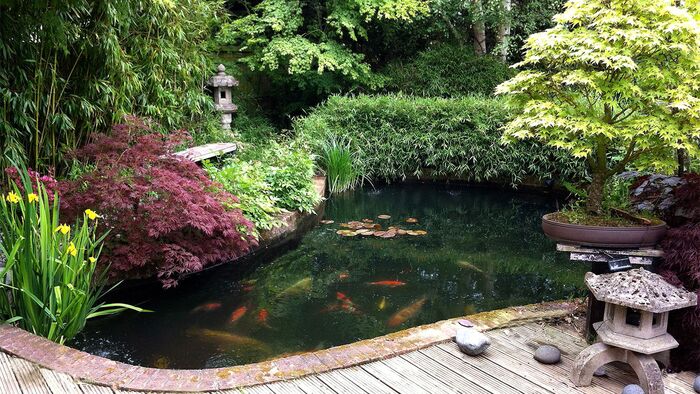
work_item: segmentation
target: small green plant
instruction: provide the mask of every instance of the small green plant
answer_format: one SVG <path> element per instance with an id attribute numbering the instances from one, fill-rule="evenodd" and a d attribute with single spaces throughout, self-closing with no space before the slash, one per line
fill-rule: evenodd
<path id="1" fill-rule="evenodd" d="M 358 185 L 362 180 L 361 174 L 357 172 L 353 164 L 353 158 L 349 146 L 340 143 L 335 139 L 331 139 L 321 145 L 320 152 L 319 162 L 326 175 L 330 193 L 338 193 L 352 189 Z"/>
<path id="2" fill-rule="evenodd" d="M 58 192 L 50 196 L 40 181 L 31 179 L 27 170 L 19 171 L 20 183 L 10 182 L 9 190 L 0 200 L 0 250 L 5 259 L 5 265 L 0 271 L 0 317 L 25 329 L 59 343 L 72 339 L 85 325 L 87 319 L 114 314 L 127 309 L 139 311 L 144 309 L 121 303 L 99 303 L 100 297 L 105 294 L 104 287 L 105 280 L 104 273 L 95 272 L 105 235 L 96 234 L 96 223 L 100 216 L 92 210 L 86 210 L 81 219 L 71 226 L 60 221 Z"/>
<path id="3" fill-rule="evenodd" d="M 205 163 L 205 168 L 210 178 L 222 185 L 225 190 L 237 196 L 239 201 L 231 207 L 241 209 L 246 217 L 255 224 L 256 230 L 269 230 L 284 223 L 276 216 L 284 210 L 292 211 L 313 212 L 320 199 L 313 186 L 314 164 L 312 156 L 299 145 L 292 141 L 286 146 L 274 141 L 261 141 L 256 144 L 245 144 L 237 157 L 227 160 L 218 166 L 211 163 Z"/>
<path id="4" fill-rule="evenodd" d="M 238 203 L 232 204 L 232 208 L 240 208 L 246 217 L 254 223 L 256 231 L 263 230 L 268 230 L 282 225 L 282 221 L 275 216 L 283 210 L 277 205 L 278 199 L 274 196 L 272 188 L 266 180 L 266 169 L 258 162 L 249 162 L 236 158 L 228 160 L 219 168 L 208 162 L 204 162 L 204 167 L 211 179 L 222 185 L 224 189 L 238 198 Z"/>

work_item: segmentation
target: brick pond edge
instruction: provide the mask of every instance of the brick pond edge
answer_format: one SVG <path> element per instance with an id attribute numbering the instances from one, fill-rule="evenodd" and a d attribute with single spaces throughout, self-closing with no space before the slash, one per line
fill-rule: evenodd
<path id="1" fill-rule="evenodd" d="M 562 318 L 576 312 L 583 306 L 580 300 L 568 300 L 542 303 L 484 312 L 460 318 L 450 319 L 408 329 L 383 336 L 318 351 L 244 365 L 210 369 L 159 369 L 130 365 L 90 354 L 53 342 L 11 325 L 0 325 L 0 351 L 26 360 L 48 369 L 67 374 L 75 379 L 88 383 L 106 386 L 116 389 L 141 391 L 196 392 L 223 390 L 275 382 L 381 360 L 450 340 L 454 337 L 458 325 L 457 321 L 465 318 L 472 322 L 477 330 L 484 331 L 539 320 Z"/>

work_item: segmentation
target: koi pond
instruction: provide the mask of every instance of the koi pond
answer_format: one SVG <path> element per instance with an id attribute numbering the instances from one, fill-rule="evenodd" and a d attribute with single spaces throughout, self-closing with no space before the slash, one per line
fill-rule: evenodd
<path id="1" fill-rule="evenodd" d="M 554 196 L 475 187 L 406 183 L 358 190 L 330 198 L 326 204 L 324 222 L 309 232 L 292 248 L 275 258 L 259 258 L 244 271 L 234 263 L 220 266 L 182 281 L 177 289 L 160 292 L 141 305 L 153 313 L 128 313 L 91 322 L 72 345 L 88 352 L 131 364 L 164 368 L 210 368 L 237 365 L 344 344 L 443 319 L 511 306 L 583 295 L 583 279 L 587 266 L 571 263 L 555 253 L 554 243 L 546 238 L 540 230 L 540 216 L 555 209 Z"/>

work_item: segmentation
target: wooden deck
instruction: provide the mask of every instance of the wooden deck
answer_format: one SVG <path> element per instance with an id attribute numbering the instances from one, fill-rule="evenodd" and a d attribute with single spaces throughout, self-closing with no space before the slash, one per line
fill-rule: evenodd
<path id="1" fill-rule="evenodd" d="M 218 393 L 300 394 L 323 393 L 333 394 L 348 393 L 364 394 L 369 393 L 492 393 L 501 394 L 530 393 L 575 393 L 618 394 L 626 384 L 635 383 L 634 373 L 627 366 L 615 364 L 607 366 L 609 377 L 595 378 L 592 387 L 574 388 L 568 378 L 573 358 L 587 345 L 578 334 L 566 328 L 531 323 L 525 325 L 491 331 L 487 334 L 493 339 L 493 345 L 480 357 L 471 357 L 461 354 L 454 343 L 444 343 L 385 360 L 287 381 L 226 391 Z M 75 381 L 69 376 L 44 369 L 21 359 L 0 352 L 0 394 L 25 393 L 115 394 L 113 389 Z M 552 366 L 541 365 L 532 359 L 533 347 L 543 343 L 554 344 L 563 350 L 563 359 L 560 364 Z M 692 393 L 693 372 L 665 375 L 666 392 L 671 394 Z"/>

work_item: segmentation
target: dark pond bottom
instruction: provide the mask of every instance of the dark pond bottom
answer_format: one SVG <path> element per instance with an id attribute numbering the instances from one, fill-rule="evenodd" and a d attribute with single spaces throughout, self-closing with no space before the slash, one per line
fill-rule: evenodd
<path id="1" fill-rule="evenodd" d="M 128 313 L 90 323 L 83 334 L 72 345 L 91 353 L 133 364 L 166 368 L 211 368 L 256 362 L 277 356 L 321 349 L 378 336 L 410 327 L 481 311 L 582 295 L 582 279 L 587 267 L 570 263 L 554 253 L 554 244 L 545 238 L 539 227 L 541 215 L 554 209 L 554 197 L 490 189 L 420 184 L 397 184 L 375 189 L 364 189 L 331 198 L 326 205 L 325 218 L 336 222 L 317 227 L 307 234 L 297 247 L 270 261 L 263 261 L 245 274 L 236 264 L 225 265 L 183 281 L 177 289 L 159 293 L 142 305 L 154 313 Z M 343 222 L 371 219 L 385 228 L 393 226 L 408 230 L 425 230 L 425 235 L 398 235 L 392 238 L 369 236 L 343 237 L 335 233 Z M 418 224 L 405 223 L 408 217 L 417 218 Z M 377 215 L 391 215 L 390 219 L 378 219 Z"/>

